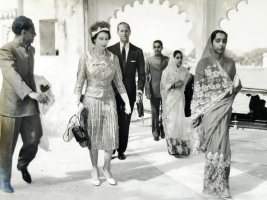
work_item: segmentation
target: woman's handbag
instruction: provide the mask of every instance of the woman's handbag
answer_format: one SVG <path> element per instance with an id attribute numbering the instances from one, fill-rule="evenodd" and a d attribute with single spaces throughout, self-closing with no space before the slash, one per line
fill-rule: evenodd
<path id="1" fill-rule="evenodd" d="M 66 129 L 63 135 L 63 140 L 66 142 L 70 142 L 74 136 L 76 140 L 79 144 L 80 144 L 80 146 L 84 147 L 88 146 L 88 141 L 89 137 L 85 130 L 83 126 L 81 126 L 80 120 L 78 116 L 82 114 L 81 113 L 84 107 L 85 106 L 81 103 L 78 107 L 78 111 L 77 114 L 73 115 L 70 119 Z"/>
<path id="2" fill-rule="evenodd" d="M 74 136 L 76 140 L 80 145 L 81 147 L 85 147 L 88 146 L 88 139 L 89 139 L 88 135 L 85 131 L 84 129 L 80 124 L 80 120 L 78 117 L 76 118 L 78 123 L 73 126 L 72 131 Z"/>

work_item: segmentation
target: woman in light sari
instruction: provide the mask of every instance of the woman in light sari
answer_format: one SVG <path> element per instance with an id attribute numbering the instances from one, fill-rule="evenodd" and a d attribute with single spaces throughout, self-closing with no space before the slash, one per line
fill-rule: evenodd
<path id="1" fill-rule="evenodd" d="M 182 66 L 183 55 L 181 51 L 177 50 L 173 54 L 170 59 L 168 65 L 164 71 L 163 71 L 160 88 L 162 97 L 163 123 L 168 149 L 169 154 L 174 155 L 189 155 L 190 152 L 189 145 L 188 123 L 185 117 L 184 108 L 185 102 L 184 92 L 186 84 L 189 78 L 189 73 L 187 69 Z"/>
<path id="2" fill-rule="evenodd" d="M 198 63 L 195 74 L 194 93 L 192 104 L 192 117 L 194 126 L 199 126 L 195 129 L 202 133 L 199 138 L 199 150 L 206 153 L 206 163 L 204 175 L 204 182 L 203 195 L 209 199 L 231 199 L 229 188 L 230 160 L 231 154 L 229 136 L 229 126 L 232 109 L 232 104 L 237 93 L 241 88 L 241 83 L 236 74 L 235 62 L 230 58 L 225 56 L 224 54 L 227 41 L 227 34 L 226 32 L 218 30 L 213 32 L 203 53 L 202 59 Z"/>

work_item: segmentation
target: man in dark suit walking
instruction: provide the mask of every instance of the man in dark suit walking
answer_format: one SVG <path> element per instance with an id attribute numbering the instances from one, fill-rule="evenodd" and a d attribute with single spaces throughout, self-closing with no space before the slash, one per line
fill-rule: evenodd
<path id="1" fill-rule="evenodd" d="M 119 127 L 119 148 L 117 149 L 118 153 L 118 158 L 123 161 L 126 157 L 124 153 L 126 150 L 128 142 L 129 129 L 131 116 L 136 98 L 136 81 L 135 83 L 136 71 L 138 76 L 137 93 L 139 95 L 143 95 L 143 92 L 145 80 L 145 64 L 144 60 L 143 51 L 139 48 L 130 43 L 129 44 L 129 39 L 131 32 L 130 25 L 124 22 L 120 22 L 117 27 L 117 33 L 120 38 L 120 42 L 119 42 L 112 46 L 108 47 L 108 50 L 118 56 L 120 64 L 123 77 L 123 82 L 125 86 L 130 102 L 131 110 L 131 114 L 129 115 L 125 114 L 124 109 L 124 103 L 120 96 L 116 90 L 116 99 L 118 115 Z"/>
<path id="2" fill-rule="evenodd" d="M 150 100 L 152 115 L 152 134 L 154 138 L 155 141 L 159 141 L 159 137 L 163 138 L 165 137 L 164 133 L 159 130 L 159 107 L 161 102 L 160 85 L 161 80 L 162 72 L 167 66 L 168 65 L 169 57 L 163 55 L 162 52 L 163 48 L 163 44 L 161 40 L 157 40 L 153 42 L 153 44 L 154 56 L 150 57 L 146 59 L 145 67 L 146 77 L 148 77 L 147 80 L 150 80 L 149 85 L 149 95 L 146 94 L 147 98 L 151 99 Z"/>
<path id="3" fill-rule="evenodd" d="M 31 177 L 27 169 L 28 165 L 34 158 L 37 152 L 40 139 L 42 135 L 42 130 L 37 102 L 44 103 L 48 101 L 47 97 L 41 93 L 37 93 L 34 80 L 34 56 L 35 50 L 31 45 L 36 35 L 32 20 L 23 16 L 20 16 L 13 21 L 12 30 L 15 34 L 15 37 L 13 41 L 3 46 L 0 50 L 0 67 L 2 71 L 3 79 L 2 87 L 0 95 L 0 177 L 0 187 L 4 192 L 11 193 L 15 192 L 10 184 L 12 165 L 12 159 L 19 132 L 21 135 L 23 145 L 20 151 L 17 167 L 21 172 L 23 178 L 26 182 L 31 183 Z"/>

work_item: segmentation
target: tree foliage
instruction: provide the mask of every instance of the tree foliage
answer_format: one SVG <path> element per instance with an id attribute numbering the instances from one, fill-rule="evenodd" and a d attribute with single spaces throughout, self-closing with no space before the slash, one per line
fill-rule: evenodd
<path id="1" fill-rule="evenodd" d="M 240 56 L 238 56 L 232 51 L 227 50 L 225 54 L 232 58 L 238 63 L 241 65 L 248 66 L 252 65 L 257 66 L 262 66 L 263 64 L 263 54 L 266 53 L 267 53 L 267 48 L 256 48 L 252 50 L 248 52 L 247 52 Z"/>

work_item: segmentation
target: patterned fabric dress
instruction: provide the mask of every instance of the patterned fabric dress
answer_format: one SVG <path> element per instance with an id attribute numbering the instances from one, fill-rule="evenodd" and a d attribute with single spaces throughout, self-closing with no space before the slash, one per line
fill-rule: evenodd
<path id="1" fill-rule="evenodd" d="M 122 76 L 118 58 L 113 54 L 106 50 L 104 58 L 99 58 L 93 51 L 84 55 L 80 58 L 79 66 L 77 76 L 77 82 L 75 88 L 75 94 L 81 95 L 84 84 L 86 80 L 86 90 L 84 96 L 83 103 L 85 107 L 81 114 L 81 118 L 89 137 L 89 141 L 88 146 L 90 150 L 113 150 L 118 148 L 118 126 L 117 111 L 114 91 L 112 85 L 113 80 L 120 94 L 127 92 L 126 91 L 122 81 Z"/>

